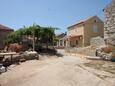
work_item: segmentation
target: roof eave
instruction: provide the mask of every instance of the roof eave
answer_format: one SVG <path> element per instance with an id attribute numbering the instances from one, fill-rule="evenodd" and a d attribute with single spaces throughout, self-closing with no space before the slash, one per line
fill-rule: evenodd
<path id="1" fill-rule="evenodd" d="M 70 29 L 72 27 L 77 26 L 81 24 L 83 25 L 85 22 L 82 22 L 75 24 L 68 27 L 67 29 Z"/>

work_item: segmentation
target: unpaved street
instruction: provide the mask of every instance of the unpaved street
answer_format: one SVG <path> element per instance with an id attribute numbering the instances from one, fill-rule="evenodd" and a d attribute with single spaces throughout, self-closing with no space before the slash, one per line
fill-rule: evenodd
<path id="1" fill-rule="evenodd" d="M 28 61 L 15 66 L 13 65 L 10 67 L 9 68 L 8 72 L 4 73 L 0 75 L 0 82 L 1 86 L 115 86 L 114 84 L 115 82 L 115 77 L 112 78 L 113 81 L 109 81 L 108 79 L 104 79 L 98 76 L 99 74 L 106 75 L 115 76 L 108 73 L 107 73 L 103 71 L 97 71 L 91 68 L 88 68 L 83 65 L 81 65 L 90 61 L 88 61 L 84 59 L 82 59 L 78 57 L 70 56 L 62 56 L 64 57 L 53 58 L 42 60 L 37 61 L 39 60 Z"/>

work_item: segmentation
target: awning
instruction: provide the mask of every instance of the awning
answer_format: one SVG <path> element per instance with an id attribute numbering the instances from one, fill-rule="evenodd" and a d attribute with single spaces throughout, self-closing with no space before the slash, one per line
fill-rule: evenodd
<path id="1" fill-rule="evenodd" d="M 70 39 L 68 40 L 75 39 L 80 39 L 80 38 L 84 36 L 82 35 L 70 35 L 72 36 L 68 36 L 67 35 L 66 40 Z"/>

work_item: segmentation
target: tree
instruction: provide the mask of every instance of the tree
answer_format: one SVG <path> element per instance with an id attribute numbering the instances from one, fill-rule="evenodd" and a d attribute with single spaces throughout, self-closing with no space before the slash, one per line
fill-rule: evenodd
<path id="1" fill-rule="evenodd" d="M 30 31 L 33 36 L 33 42 L 32 47 L 33 45 L 33 52 L 35 49 L 35 36 L 37 38 L 37 42 L 39 37 L 40 37 L 39 32 L 40 34 L 40 26 L 35 24 L 32 25 L 34 26 L 30 26 L 28 30 L 30 30 Z"/>
<path id="2" fill-rule="evenodd" d="M 55 30 L 58 28 L 50 27 L 42 27 L 41 30 L 41 34 L 40 39 L 41 37 L 41 42 L 46 44 L 46 47 L 47 49 L 49 44 L 52 45 L 54 44 Z"/>
<path id="3" fill-rule="evenodd" d="M 40 26 L 36 24 L 32 24 L 34 25 L 28 27 L 24 26 L 25 27 L 21 28 L 18 30 L 12 33 L 7 37 L 5 42 L 8 44 L 11 43 L 18 43 L 22 42 L 22 37 L 25 36 L 33 36 L 33 49 L 34 51 L 34 47 L 37 42 L 37 45 L 40 41 L 40 43 L 44 43 L 48 49 L 49 44 L 50 45 L 54 45 L 55 35 L 55 30 L 59 29 L 58 28 L 52 27 L 40 27 Z"/>

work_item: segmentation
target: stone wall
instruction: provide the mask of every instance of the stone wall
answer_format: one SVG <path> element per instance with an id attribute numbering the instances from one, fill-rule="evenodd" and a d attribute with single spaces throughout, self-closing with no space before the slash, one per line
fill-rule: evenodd
<path id="1" fill-rule="evenodd" d="M 106 6 L 104 10 L 105 18 L 105 22 L 104 26 L 105 30 L 105 34 L 104 35 L 105 39 L 107 39 L 107 43 L 114 45 L 115 45 L 115 0 L 112 0 L 110 4 Z"/>
<path id="2" fill-rule="evenodd" d="M 76 54 L 80 54 L 90 56 L 95 56 L 96 48 L 97 47 L 92 46 L 88 46 L 86 47 L 78 47 L 80 48 L 73 47 L 69 48 L 71 47 L 65 49 L 66 52 L 72 54 L 73 53 L 74 54 L 78 53 Z"/>
<path id="3" fill-rule="evenodd" d="M 91 38 L 90 43 L 90 45 L 98 48 L 101 46 L 105 46 L 105 42 L 103 38 L 99 36 L 97 37 L 95 37 Z"/>

